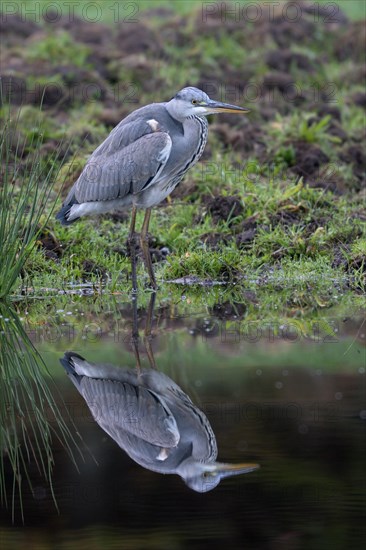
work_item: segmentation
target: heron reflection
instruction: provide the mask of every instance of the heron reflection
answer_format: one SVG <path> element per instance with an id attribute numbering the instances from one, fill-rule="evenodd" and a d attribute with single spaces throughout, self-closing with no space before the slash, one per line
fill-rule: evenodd
<path id="1" fill-rule="evenodd" d="M 198 492 L 207 492 L 216 487 L 223 478 L 253 471 L 260 466 L 254 464 L 229 464 L 217 462 L 217 448 L 216 439 L 208 419 L 174 381 L 154 368 L 141 369 L 138 353 L 136 369 L 126 369 L 104 364 L 92 363 L 75 353 L 66 352 L 61 362 L 71 380 L 86 402 L 95 420 L 135 462 L 148 469 L 159 473 L 179 475 L 190 488 Z M 148 323 L 153 315 L 148 313 Z M 148 355 L 151 361 L 151 348 Z M 149 328 L 144 332 L 149 334 Z"/>

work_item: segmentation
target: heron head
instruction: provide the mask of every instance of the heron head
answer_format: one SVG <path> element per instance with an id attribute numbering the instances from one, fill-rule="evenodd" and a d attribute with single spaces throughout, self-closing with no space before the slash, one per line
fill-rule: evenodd
<path id="1" fill-rule="evenodd" d="M 254 471 L 260 467 L 258 464 L 251 464 L 247 463 L 237 464 L 230 464 L 214 462 L 209 464 L 196 461 L 190 459 L 182 464 L 178 472 L 185 482 L 188 487 L 197 492 L 207 492 L 215 488 L 220 482 L 224 478 L 247 473 Z"/>
<path id="2" fill-rule="evenodd" d="M 210 99 L 206 93 L 194 87 L 186 87 L 178 92 L 166 105 L 166 107 L 171 116 L 176 119 L 181 121 L 192 116 L 205 116 L 216 113 L 239 113 L 244 114 L 249 112 L 249 109 L 244 107 L 240 107 L 226 103 L 218 102 Z"/>

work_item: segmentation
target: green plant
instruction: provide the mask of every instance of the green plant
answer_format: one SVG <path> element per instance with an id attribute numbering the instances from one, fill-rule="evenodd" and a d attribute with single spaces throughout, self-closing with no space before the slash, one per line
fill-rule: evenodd
<path id="1" fill-rule="evenodd" d="M 52 450 L 52 436 L 56 437 L 74 461 L 72 448 L 75 444 L 73 437 L 55 402 L 55 397 L 50 388 L 50 378 L 40 355 L 34 347 L 14 309 L 4 302 L 0 302 L 0 366 L 1 388 L 0 411 L 0 439 L 1 443 L 0 466 L 0 499 L 2 504 L 8 505 L 8 488 L 5 481 L 5 463 L 10 463 L 13 472 L 12 495 L 12 516 L 14 521 L 15 505 L 15 497 L 18 490 L 21 512 L 23 518 L 22 493 L 26 482 L 33 491 L 28 471 L 29 463 L 35 463 L 39 472 L 48 483 L 55 505 L 57 505 L 53 491 L 52 480 L 53 457 Z"/>
<path id="2" fill-rule="evenodd" d="M 286 146 L 282 145 L 284 146 L 280 146 L 274 155 L 274 159 L 277 165 L 283 165 L 287 167 L 290 167 L 294 165 L 296 160 L 296 153 L 294 147 L 291 145 Z"/>
<path id="3" fill-rule="evenodd" d="M 83 68 L 90 50 L 87 46 L 74 41 L 68 32 L 62 31 L 54 33 L 50 34 L 44 39 L 33 43 L 31 47 L 27 50 L 26 55 L 29 60 L 42 60 L 50 62 L 54 65 L 57 65 L 69 63 Z"/>
<path id="4" fill-rule="evenodd" d="M 299 128 L 298 133 L 298 137 L 310 143 L 320 142 L 323 139 L 337 143 L 341 141 L 334 136 L 330 136 L 327 132 L 331 118 L 331 116 L 327 115 L 317 122 L 309 123 L 306 119 L 301 122 Z"/>
<path id="5" fill-rule="evenodd" d="M 53 183 L 62 164 L 55 160 L 60 158 L 61 142 L 51 157 L 50 162 L 45 168 L 40 152 L 40 147 L 43 141 L 42 128 L 37 132 L 32 133 L 28 140 L 21 137 L 18 127 L 21 111 L 18 112 L 17 118 L 13 121 L 9 110 L 0 135 L 0 157 L 2 161 L 1 169 L 0 200 L 0 299 L 9 295 L 21 274 L 26 261 L 35 245 L 39 232 L 43 230 L 53 210 L 55 199 L 51 199 L 53 191 Z M 31 150 L 36 151 L 31 156 L 27 153 Z"/>

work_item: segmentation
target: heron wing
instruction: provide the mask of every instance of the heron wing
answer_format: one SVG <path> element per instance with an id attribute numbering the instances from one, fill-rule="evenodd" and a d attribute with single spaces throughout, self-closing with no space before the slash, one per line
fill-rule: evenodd
<path id="1" fill-rule="evenodd" d="M 145 116 L 140 118 L 129 122 L 124 119 L 112 130 L 103 143 L 93 152 L 92 157 L 95 158 L 102 155 L 107 156 L 112 155 L 126 147 L 145 135 L 149 135 L 155 131 Z"/>
<path id="2" fill-rule="evenodd" d="M 169 157 L 172 145 L 171 139 L 168 133 L 158 129 L 156 121 L 148 121 L 144 119 L 126 123 L 124 121 L 117 126 L 91 156 L 78 179 L 69 193 L 64 204 L 68 204 L 76 199 L 78 203 L 113 200 L 124 197 L 129 194 L 137 194 L 152 184 L 164 167 Z M 152 128 L 148 122 L 156 123 Z"/>
<path id="3" fill-rule="evenodd" d="M 81 380 L 80 390 L 98 424 L 123 448 L 128 433 L 154 445 L 167 448 L 174 447 L 178 444 L 180 436 L 176 422 L 169 408 L 156 393 L 141 386 L 137 386 L 121 381 L 88 378 L 86 377 Z"/>

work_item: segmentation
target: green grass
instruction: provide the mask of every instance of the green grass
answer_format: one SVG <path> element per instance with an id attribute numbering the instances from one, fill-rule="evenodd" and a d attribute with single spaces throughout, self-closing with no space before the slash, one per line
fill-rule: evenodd
<path id="1" fill-rule="evenodd" d="M 87 57 L 91 50 L 86 46 L 79 43 L 75 48 L 75 42 L 66 31 L 59 31 L 55 33 L 53 32 L 48 35 L 46 39 L 39 41 L 33 43 L 31 48 L 27 49 L 26 54 L 26 58 L 31 61 L 41 62 L 44 61 L 51 61 L 52 64 L 56 66 L 63 65 L 70 63 L 78 67 L 85 67 Z"/>
<path id="2" fill-rule="evenodd" d="M 35 126 L 23 142 L 21 134 L 17 131 L 21 118 L 21 110 L 14 120 L 8 110 L 0 138 L 0 158 L 2 158 L 2 183 L 0 187 L 0 239 L 1 243 L 0 254 L 0 299 L 7 297 L 19 281 L 24 266 L 36 243 L 37 237 L 44 228 L 52 212 L 52 197 L 54 193 L 52 186 L 60 166 L 55 160 L 59 157 L 60 149 L 56 149 L 45 167 L 38 153 L 43 141 L 42 122 L 34 121 Z M 27 162 L 22 165 L 20 160 L 27 150 L 36 152 L 32 155 L 28 155 Z"/>
<path id="3" fill-rule="evenodd" d="M 362 210 L 362 197 L 336 196 L 321 189 L 314 189 L 303 183 L 284 182 L 276 178 L 270 182 L 265 178 L 259 178 L 255 184 L 248 178 L 247 182 L 231 182 L 219 191 L 224 195 L 237 196 L 243 206 L 243 214 L 236 218 L 214 222 L 203 201 L 175 200 L 170 204 L 156 209 L 152 217 L 150 231 L 156 238 L 153 247 L 166 247 L 171 251 L 166 260 L 154 265 L 159 282 L 186 277 L 196 277 L 213 281 L 235 282 L 252 288 L 264 284 L 269 289 L 279 288 L 288 290 L 310 291 L 328 296 L 334 280 L 338 280 L 343 292 L 351 291 L 362 292 L 364 288 L 363 269 L 351 269 L 352 262 L 361 257 L 364 244 L 364 223 L 355 215 Z M 129 286 L 130 261 L 126 256 L 128 223 L 117 222 L 106 217 L 83 220 L 69 227 L 60 227 L 52 217 L 48 223 L 48 228 L 62 246 L 62 255 L 58 261 L 45 259 L 41 246 L 34 249 L 24 269 L 24 286 L 34 289 L 47 288 L 67 289 L 70 283 L 89 281 L 100 289 L 101 282 L 105 291 L 125 291 Z M 250 217 L 256 220 L 257 228 L 253 240 L 239 247 L 236 241 L 242 230 L 240 225 Z M 204 243 L 202 236 L 213 233 L 225 236 L 225 242 L 213 249 Z M 199 170 L 197 166 L 192 173 L 197 176 L 197 184 L 207 191 L 216 187 L 216 177 L 199 182 Z M 145 270 L 140 259 L 138 271 L 142 286 L 147 281 Z M 88 260 L 98 268 L 93 273 L 85 272 L 84 265 Z M 142 224 L 143 213 L 138 213 L 137 228 Z M 336 267 L 334 263 L 339 255 L 344 263 Z M 350 266 L 348 273 L 343 269 L 346 264 Z"/>

